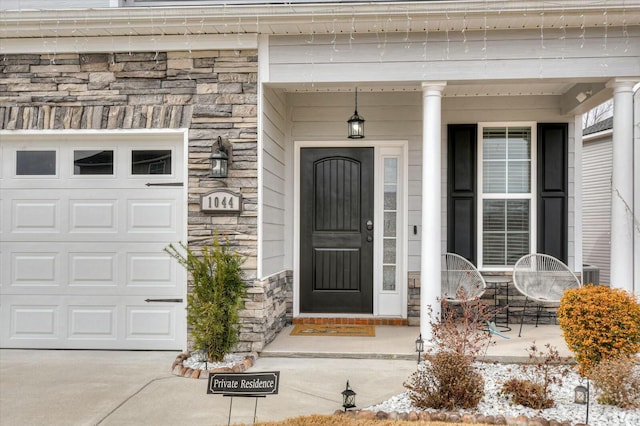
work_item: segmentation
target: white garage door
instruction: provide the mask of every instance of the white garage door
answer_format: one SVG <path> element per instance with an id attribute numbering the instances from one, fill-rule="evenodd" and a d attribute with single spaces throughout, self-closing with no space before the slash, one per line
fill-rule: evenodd
<path id="1" fill-rule="evenodd" d="M 185 285 L 186 273 L 163 250 L 168 244 L 186 240 L 185 206 L 183 133 L 112 133 L 18 134 L 2 132 L 0 140 L 0 347 L 11 348 L 156 349 L 182 349 L 186 341 Z"/>

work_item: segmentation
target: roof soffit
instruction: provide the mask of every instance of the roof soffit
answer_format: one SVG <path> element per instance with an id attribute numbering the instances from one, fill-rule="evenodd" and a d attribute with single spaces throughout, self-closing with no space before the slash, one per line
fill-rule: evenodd
<path id="1" fill-rule="evenodd" d="M 288 4 L 255 6 L 215 5 L 203 7 L 165 7 L 0 11 L 0 38 L 141 35 L 185 35 L 250 33 L 269 34 L 315 34 L 444 31 L 480 31 L 487 30 L 547 28 L 580 28 L 640 25 L 640 4 L 617 0 L 585 2 L 574 0 L 551 2 L 530 1 L 463 0 L 459 1 L 425 2 L 355 3 L 332 4 L 326 3 L 292 5 Z"/>

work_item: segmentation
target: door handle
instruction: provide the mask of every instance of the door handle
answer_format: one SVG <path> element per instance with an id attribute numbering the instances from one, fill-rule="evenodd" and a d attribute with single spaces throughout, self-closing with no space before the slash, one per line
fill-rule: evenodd
<path id="1" fill-rule="evenodd" d="M 149 303 L 153 302 L 170 303 L 182 303 L 184 299 L 180 298 L 176 298 L 174 299 L 145 299 L 145 302 Z"/>
<path id="2" fill-rule="evenodd" d="M 368 231 L 372 231 L 374 226 L 373 227 L 373 223 L 371 219 L 367 220 L 366 224 L 366 228 Z"/>

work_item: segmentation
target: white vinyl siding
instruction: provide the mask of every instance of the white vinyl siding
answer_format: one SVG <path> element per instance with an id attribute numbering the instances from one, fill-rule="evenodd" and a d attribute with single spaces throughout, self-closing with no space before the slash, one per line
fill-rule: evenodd
<path id="1" fill-rule="evenodd" d="M 284 95 L 281 91 L 265 88 L 262 102 L 263 108 L 263 122 L 262 188 L 262 278 L 285 269 L 285 132 L 285 102 Z"/>
<path id="2" fill-rule="evenodd" d="M 611 205 L 612 150 L 612 140 L 610 134 L 602 138 L 584 143 L 583 152 L 583 263 L 598 267 L 600 271 L 600 284 L 610 284 L 610 247 Z"/>
<path id="3" fill-rule="evenodd" d="M 611 77 L 640 74 L 640 27 L 628 25 L 625 30 L 610 27 L 606 41 L 607 67 L 595 66 L 593 57 L 602 54 L 603 42 L 602 35 L 589 28 L 587 37 L 579 28 L 567 28 L 562 32 L 558 29 L 544 28 L 545 38 L 541 40 L 541 32 L 534 30 L 505 30 L 488 34 L 482 31 L 450 32 L 443 31 L 426 33 L 408 32 L 395 28 L 381 34 L 345 33 L 329 35 L 271 36 L 270 41 L 270 82 L 344 82 L 371 81 L 375 82 L 476 80 L 489 77 L 493 80 L 506 79 L 521 79 Z M 528 94 L 520 89 L 515 93 Z M 386 24 L 381 19 L 381 30 Z"/>
<path id="4" fill-rule="evenodd" d="M 422 132 L 421 98 L 419 93 L 380 93 L 358 92 L 358 112 L 366 119 L 364 144 L 372 140 L 408 140 L 408 221 L 405 225 L 408 233 L 409 270 L 420 270 L 421 180 L 421 150 Z M 358 142 L 347 139 L 347 119 L 353 114 L 354 100 L 353 92 L 347 93 L 288 93 L 287 98 L 291 119 L 291 140 L 336 140 L 347 145 L 352 144 L 357 146 Z M 417 226 L 417 234 L 413 232 L 413 226 Z"/>
<path id="5" fill-rule="evenodd" d="M 365 143 L 370 140 L 408 140 L 408 220 L 406 226 L 408 234 L 408 271 L 420 271 L 421 224 L 422 148 L 422 101 L 420 92 L 375 93 L 362 91 L 358 95 L 358 111 L 366 119 Z M 446 192 L 447 124 L 489 122 L 500 116 L 501 120 L 517 122 L 526 121 L 548 122 L 557 121 L 558 96 L 512 96 L 508 97 L 444 97 L 442 104 L 442 219 L 442 250 L 446 252 Z M 289 110 L 291 133 L 287 143 L 292 145 L 292 140 L 331 140 L 344 141 L 345 145 L 354 142 L 347 139 L 347 120 L 353 112 L 353 92 L 345 93 L 287 93 L 286 103 Z M 572 120 L 569 125 L 569 260 L 569 266 L 574 264 L 574 206 L 573 133 L 574 129 Z M 287 182 L 287 188 L 293 188 L 293 182 Z"/>

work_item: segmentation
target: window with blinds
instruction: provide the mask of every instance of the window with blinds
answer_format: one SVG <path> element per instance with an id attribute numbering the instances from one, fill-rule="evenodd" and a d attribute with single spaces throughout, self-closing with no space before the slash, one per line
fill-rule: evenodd
<path id="1" fill-rule="evenodd" d="M 480 219 L 481 267 L 505 267 L 513 265 L 522 256 L 531 251 L 532 222 L 532 186 L 532 133 L 533 125 L 502 126 L 486 125 L 481 127 L 480 153 L 481 187 Z"/>

